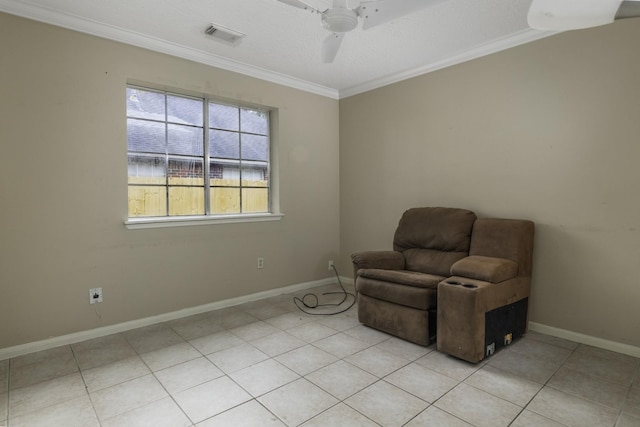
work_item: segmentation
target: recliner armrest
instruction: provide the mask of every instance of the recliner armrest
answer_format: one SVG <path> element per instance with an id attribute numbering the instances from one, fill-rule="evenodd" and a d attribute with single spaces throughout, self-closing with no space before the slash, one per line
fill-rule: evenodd
<path id="1" fill-rule="evenodd" d="M 451 275 L 464 277 L 494 283 L 498 283 L 518 276 L 518 263 L 507 259 L 474 255 L 464 258 L 453 264 L 451 268 Z"/>
<path id="2" fill-rule="evenodd" d="M 397 270 L 403 270 L 405 266 L 405 259 L 402 253 L 397 251 L 369 251 L 365 252 L 361 252 L 352 254 L 351 257 L 354 267 L 354 273 L 357 274 L 357 270 L 362 269 L 374 269 Z"/>

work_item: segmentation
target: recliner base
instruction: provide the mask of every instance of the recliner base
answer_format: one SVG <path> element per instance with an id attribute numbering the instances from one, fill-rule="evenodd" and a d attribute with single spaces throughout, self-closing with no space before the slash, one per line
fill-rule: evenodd
<path id="1" fill-rule="evenodd" d="M 358 318 L 360 322 L 366 325 L 414 343 L 420 345 L 427 346 L 434 340 L 436 329 L 436 311 L 422 310 L 400 305 L 368 296 L 363 294 L 358 294 Z"/>
<path id="2" fill-rule="evenodd" d="M 485 357 L 488 357 L 501 348 L 509 345 L 524 334 L 527 328 L 528 297 L 514 303 L 500 307 L 485 313 Z"/>

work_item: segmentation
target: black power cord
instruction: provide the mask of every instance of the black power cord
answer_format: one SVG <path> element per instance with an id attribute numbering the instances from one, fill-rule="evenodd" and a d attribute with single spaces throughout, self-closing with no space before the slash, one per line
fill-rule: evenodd
<path id="1" fill-rule="evenodd" d="M 326 292 L 321 295 L 333 295 L 342 294 L 343 296 L 342 300 L 338 303 L 325 303 L 321 304 L 317 295 L 313 293 L 307 293 L 302 298 L 294 297 L 294 303 L 303 313 L 311 315 L 336 315 L 347 311 L 356 304 L 356 296 L 352 293 L 346 291 L 341 281 L 335 265 L 331 265 L 334 271 L 342 292 Z M 339 307 L 346 302 L 350 295 L 354 300 L 344 309 L 334 312 L 327 313 L 311 312 L 304 309 L 312 309 L 310 310 L 326 307 Z M 309 298 L 313 298 L 313 302 L 306 302 Z M 301 303 L 305 308 L 301 307 Z"/>

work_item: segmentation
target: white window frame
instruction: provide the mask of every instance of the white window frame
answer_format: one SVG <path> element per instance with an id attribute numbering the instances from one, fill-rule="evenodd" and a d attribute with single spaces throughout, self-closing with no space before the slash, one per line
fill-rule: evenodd
<path id="1" fill-rule="evenodd" d="M 133 84 L 128 84 L 126 89 L 136 89 L 176 96 L 201 100 L 204 108 L 203 129 L 204 133 L 203 138 L 205 195 L 205 215 L 183 216 L 169 216 L 128 217 L 124 222 L 125 226 L 129 229 L 157 228 L 168 227 L 251 222 L 278 221 L 284 216 L 278 209 L 277 190 L 277 183 L 275 179 L 273 155 L 274 151 L 273 125 L 274 109 L 236 103 L 223 102 L 217 99 L 201 95 L 195 96 L 169 90 L 157 89 L 145 85 Z M 258 111 L 262 111 L 268 114 L 268 128 L 267 132 L 268 146 L 267 174 L 268 212 L 260 213 L 248 213 L 214 214 L 209 213 L 210 181 L 209 166 L 210 162 L 209 149 L 209 122 L 208 117 L 209 103 L 221 105 L 226 105 L 237 108 L 245 108 Z M 241 180 L 239 184 L 240 192 L 243 186 Z M 127 148 L 127 156 L 135 151 L 130 152 Z M 127 209 L 127 217 L 129 213 Z"/>

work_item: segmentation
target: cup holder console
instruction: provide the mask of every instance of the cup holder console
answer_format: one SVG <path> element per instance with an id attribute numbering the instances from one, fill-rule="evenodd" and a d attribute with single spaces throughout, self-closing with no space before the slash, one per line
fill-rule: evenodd
<path id="1" fill-rule="evenodd" d="M 449 285 L 460 286 L 465 287 L 463 288 L 473 289 L 478 288 L 478 286 L 474 284 L 467 283 L 463 283 L 455 280 L 447 280 L 445 283 Z"/>

